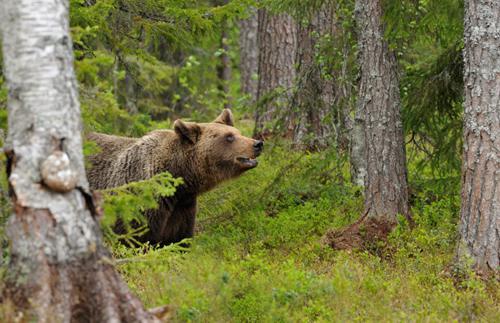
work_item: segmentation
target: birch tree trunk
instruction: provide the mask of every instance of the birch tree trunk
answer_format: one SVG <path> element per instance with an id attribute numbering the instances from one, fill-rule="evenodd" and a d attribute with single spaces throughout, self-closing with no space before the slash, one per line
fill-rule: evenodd
<path id="1" fill-rule="evenodd" d="M 401 106 L 397 70 L 397 64 L 394 54 L 390 52 L 387 42 L 384 38 L 383 14 L 380 0 L 356 0 L 356 18 L 359 34 L 359 60 L 361 76 L 358 95 L 358 112 L 364 120 L 364 155 L 366 162 L 365 191 L 365 209 L 364 214 L 359 221 L 338 235 L 334 235 L 328 242 L 333 246 L 339 249 L 357 247 L 362 247 L 364 243 L 379 239 L 384 239 L 397 223 L 397 214 L 409 215 L 406 162 L 402 123 L 400 113 Z"/>
<path id="2" fill-rule="evenodd" d="M 295 23 L 292 17 L 286 14 L 274 14 L 264 9 L 260 9 L 258 13 L 258 28 L 259 60 L 258 73 L 259 77 L 257 95 L 259 102 L 259 106 L 256 113 L 256 123 L 254 136 L 260 138 L 268 136 L 272 131 L 270 125 L 275 119 L 282 118 L 281 129 L 276 129 L 278 132 L 293 132 L 292 118 L 290 112 L 286 109 L 295 77 L 295 56 L 297 44 Z"/>
<path id="3" fill-rule="evenodd" d="M 81 123 L 68 20 L 69 2 L 61 0 L 2 0 L 0 4 L 0 25 L 2 32 L 5 74 L 9 90 L 8 110 L 9 116 L 9 131 L 6 147 L 8 162 L 7 168 L 14 212 L 8 221 L 7 234 L 11 242 L 9 269 L 3 296 L 11 300 L 19 309 L 27 311 L 34 320 L 41 322 L 68 322 L 72 321 L 109 322 L 120 322 L 155 321 L 154 317 L 144 310 L 139 300 L 132 295 L 111 264 L 110 256 L 103 246 L 96 210 L 85 174 L 82 149 Z"/>
<path id="4" fill-rule="evenodd" d="M 251 9 L 251 14 L 249 18 L 239 21 L 240 31 L 239 43 L 240 47 L 240 62 L 241 84 L 241 89 L 242 93 L 249 95 L 251 104 L 255 103 L 257 99 L 257 86 L 258 64 L 259 51 L 257 39 L 258 27 L 258 17 L 256 9 Z"/>
<path id="5" fill-rule="evenodd" d="M 500 125 L 500 42 L 499 38 L 500 30 L 500 2 L 493 0 L 467 0 L 465 4 L 465 12 L 464 59 L 465 63 L 464 144 L 462 175 L 462 193 L 461 218 L 459 231 L 461 238 L 458 249 L 458 255 L 461 262 L 471 257 L 474 268 L 480 272 L 498 271 L 500 264 Z"/>

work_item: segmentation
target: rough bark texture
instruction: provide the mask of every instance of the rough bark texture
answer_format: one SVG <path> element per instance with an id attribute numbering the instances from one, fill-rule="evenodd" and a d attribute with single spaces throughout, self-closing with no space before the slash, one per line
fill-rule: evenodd
<path id="1" fill-rule="evenodd" d="M 384 38 L 384 28 L 382 22 L 383 13 L 380 0 L 363 1 L 359 0 L 356 3 L 356 17 L 359 33 L 359 59 L 361 76 L 358 97 L 359 111 L 364 118 L 364 135 L 366 168 L 365 187 L 365 213 L 360 221 L 343 232 L 343 236 L 363 236 L 363 240 L 372 240 L 376 238 L 383 238 L 390 230 L 397 222 L 396 214 L 409 215 L 406 163 L 402 124 L 400 114 L 400 97 L 396 58 L 389 50 L 387 42 Z M 353 238 L 353 247 L 360 247 Z M 369 228 L 375 228 L 371 234 Z M 335 247 L 335 238 L 331 244 Z M 339 236 L 337 241 L 343 240 Z"/>
<path id="2" fill-rule="evenodd" d="M 316 60 L 317 48 L 320 38 L 328 34 L 332 35 L 333 17 L 333 13 L 332 8 L 325 7 L 312 15 L 310 21 L 298 23 L 297 34 L 297 52 L 296 61 L 298 66 L 297 70 L 297 74 L 296 92 L 292 101 L 290 109 L 296 112 L 297 117 L 294 121 L 293 143 L 295 147 L 302 149 L 314 150 L 326 147 L 329 141 L 334 128 L 332 109 L 332 102 L 334 95 L 333 82 L 324 78 L 322 74 L 322 68 Z"/>
<path id="3" fill-rule="evenodd" d="M 339 5 L 328 1 L 318 9 L 310 13 L 307 22 L 304 18 L 297 27 L 297 54 L 296 58 L 297 72 L 295 91 L 291 105 L 290 110 L 295 111 L 293 139 L 294 146 L 301 149 L 315 150 L 324 148 L 334 143 L 338 149 L 347 149 L 349 142 L 348 134 L 351 129 L 350 111 L 351 107 L 350 100 L 353 90 L 348 67 L 352 53 L 349 37 L 345 35 L 347 29 L 343 25 L 342 17 L 338 13 Z M 331 57 L 334 50 L 342 59 L 338 60 Z"/>
<path id="4" fill-rule="evenodd" d="M 8 158 L 8 171 L 13 201 L 14 213 L 9 220 L 7 234 L 11 241 L 10 250 L 11 257 L 4 295 L 21 309 L 27 310 L 37 321 L 48 322 L 91 321 L 96 322 L 131 322 L 156 320 L 142 306 L 138 299 L 133 296 L 110 263 L 108 254 L 103 245 L 92 196 L 89 189 L 84 169 L 81 134 L 81 123 L 73 65 L 71 40 L 69 34 L 68 12 L 69 2 L 61 0 L 5 0 L 0 3 L 0 21 L 2 33 L 5 73 L 9 91 L 8 111 L 9 115 L 9 131 L 6 147 Z M 62 156 L 69 162 L 64 169 L 64 163 L 51 162 L 58 156 Z M 57 177 L 61 181 L 57 187 Z M 62 189 L 64 194 L 56 191 Z"/>
<path id="5" fill-rule="evenodd" d="M 296 28 L 294 20 L 291 16 L 284 14 L 273 14 L 264 9 L 260 9 L 258 13 L 258 28 L 259 60 L 258 73 L 259 77 L 257 90 L 259 103 L 256 114 L 256 125 L 254 133 L 255 137 L 265 137 L 273 130 L 269 128 L 270 123 L 278 118 L 282 118 L 281 129 L 275 129 L 281 132 L 290 132 L 294 130 L 289 128 L 291 124 L 290 115 L 286 108 L 289 95 L 291 91 L 295 77 L 295 56 L 297 43 L 296 38 Z"/>
<path id="6" fill-rule="evenodd" d="M 359 101 L 356 107 L 354 120 L 351 133 L 350 157 L 351 175 L 351 181 L 356 185 L 361 186 L 365 186 L 365 179 L 367 170 L 367 166 L 365 154 L 365 142 L 364 131 L 365 127 L 364 110 L 364 106 Z"/>
<path id="7" fill-rule="evenodd" d="M 461 260 L 471 257 L 476 270 L 481 272 L 498 271 L 500 264 L 500 154 L 498 150 L 500 146 L 500 50 L 500 2 L 493 0 L 470 0 L 465 2 L 465 22 L 464 49 L 465 71 L 465 93 L 464 148 L 462 174 L 462 197 L 460 231 L 461 240 L 458 250 L 458 255 Z"/>
<path id="8" fill-rule="evenodd" d="M 251 103 L 255 103 L 257 98 L 257 86 L 258 64 L 258 58 L 259 52 L 257 39 L 258 25 L 258 17 L 256 9 L 252 9 L 251 16 L 239 22 L 240 30 L 239 44 L 240 48 L 240 62 L 241 84 L 241 92 L 248 95 Z"/>
<path id="9" fill-rule="evenodd" d="M 365 140 L 365 102 L 361 97 L 362 93 L 359 91 L 355 111 L 350 138 L 350 165 L 351 181 L 356 185 L 365 187 L 367 172 L 366 145 Z M 361 37 L 363 22 L 359 22 L 362 18 L 360 17 L 361 13 L 358 8 L 356 19 L 360 24 L 358 27 L 358 32 L 360 36 L 359 43 L 361 42 Z M 362 53 L 360 50 L 359 57 L 360 62 L 362 58 Z M 361 83 L 358 90 L 361 91 L 363 85 Z M 366 75 L 365 77 L 365 83 L 366 81 Z"/>

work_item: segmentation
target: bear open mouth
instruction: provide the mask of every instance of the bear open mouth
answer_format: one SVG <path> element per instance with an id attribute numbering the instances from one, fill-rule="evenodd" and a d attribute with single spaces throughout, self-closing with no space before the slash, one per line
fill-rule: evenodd
<path id="1" fill-rule="evenodd" d="M 247 157 L 237 157 L 236 159 L 240 165 L 241 165 L 245 168 L 249 168 L 248 169 L 256 167 L 258 165 L 258 161 L 256 159 L 252 159 Z"/>

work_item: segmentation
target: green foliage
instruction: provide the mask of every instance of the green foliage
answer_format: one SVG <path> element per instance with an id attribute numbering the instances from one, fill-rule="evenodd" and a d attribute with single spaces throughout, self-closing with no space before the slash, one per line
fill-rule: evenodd
<path id="1" fill-rule="evenodd" d="M 101 222 L 104 233 L 112 243 L 117 242 L 120 240 L 131 245 L 138 244 L 136 237 L 144 233 L 147 229 L 147 220 L 143 215 L 144 211 L 157 208 L 159 199 L 165 197 L 173 196 L 177 187 L 183 183 L 181 178 L 173 178 L 170 173 L 166 172 L 157 175 L 148 180 L 130 183 L 116 188 L 108 189 L 101 191 L 104 195 L 104 216 Z M 119 221 L 120 228 L 125 232 L 116 233 L 112 230 Z"/>
<path id="2" fill-rule="evenodd" d="M 247 0 L 235 0 L 221 6 L 212 1 L 134 0 L 98 0 L 92 1 L 72 0 L 70 9 L 72 31 L 75 47 L 76 67 L 87 125 L 92 130 L 140 136 L 149 126 L 150 119 L 163 121 L 166 116 L 181 114 L 185 116 L 201 112 L 214 116 L 216 108 L 211 110 L 206 107 L 217 107 L 220 97 L 215 70 L 218 63 L 219 44 L 216 40 L 221 35 L 221 27 L 235 29 L 233 21 L 245 16 L 248 8 L 255 1 Z M 117 124 L 108 121 L 112 118 L 118 118 Z"/>
<path id="3" fill-rule="evenodd" d="M 356 59 L 357 51 L 357 46 L 355 37 L 354 0 L 308 0 L 304 1 L 298 0 L 267 0 L 260 3 L 262 7 L 275 13 L 286 13 L 291 15 L 299 26 L 307 27 L 315 17 L 324 12 L 331 12 L 332 26 L 327 26 L 323 21 L 322 31 L 314 30 L 309 36 L 314 39 L 314 64 L 309 71 L 302 71 L 295 81 L 293 88 L 277 88 L 261 96 L 255 107 L 257 111 L 267 108 L 270 104 L 277 107 L 277 116 L 264 128 L 271 129 L 276 133 L 289 131 L 285 128 L 290 113 L 299 115 L 304 107 L 296 102 L 294 93 L 300 92 L 300 88 L 307 79 L 311 73 L 318 73 L 314 70 L 319 69 L 321 79 L 333 82 L 334 86 L 333 102 L 322 122 L 335 125 L 337 138 L 331 138 L 330 142 L 335 143 L 342 137 L 347 137 L 347 131 L 343 125 L 344 115 L 349 115 L 353 110 L 355 99 L 355 84 L 358 74 Z M 315 108 L 321 103 L 311 98 L 306 105 L 311 105 Z M 303 141 L 315 141 L 315 135 Z M 296 62 L 296 66 L 303 63 Z M 309 94 L 313 98 L 315 95 Z"/>
<path id="4" fill-rule="evenodd" d="M 403 100 L 405 107 L 403 114 L 405 126 L 412 144 L 426 155 L 426 158 L 421 160 L 421 165 L 430 162 L 434 169 L 441 171 L 459 170 L 462 144 L 462 130 L 463 70 L 462 47 L 461 42 L 447 49 L 437 57 L 407 67 L 407 76 L 402 83 L 403 91 Z"/>
<path id="5" fill-rule="evenodd" d="M 384 1 L 386 33 L 392 47 L 396 53 L 404 73 L 401 82 L 401 91 L 403 106 L 403 119 L 406 132 L 412 146 L 425 154 L 425 158 L 419 158 L 420 167 L 430 163 L 434 172 L 442 174 L 459 169 L 461 152 L 463 73 L 462 50 L 463 22 L 463 0 L 432 1 L 428 0 Z"/>
<path id="6" fill-rule="evenodd" d="M 327 229 L 343 227 L 358 218 L 362 210 L 363 199 L 358 189 L 349 184 L 347 164 L 333 152 L 306 154 L 291 152 L 285 144 L 268 143 L 259 167 L 201 197 L 198 228 L 201 232 L 191 241 L 191 248 L 180 252 L 170 249 L 148 249 L 146 254 L 128 250 L 124 261 L 118 260 L 120 270 L 129 284 L 149 307 L 170 304 L 176 310 L 172 321 L 243 322 L 422 321 L 480 320 L 493 323 L 500 312 L 497 300 L 500 295 L 498 281 L 483 282 L 472 274 L 459 283 L 446 271 L 454 256 L 457 216 L 459 205 L 458 191 L 453 189 L 447 191 L 424 172 L 415 193 L 418 197 L 412 210 L 415 218 L 415 228 L 410 229 L 403 219 L 380 254 L 337 252 L 321 245 L 321 237 Z"/>
<path id="7" fill-rule="evenodd" d="M 2 75 L 0 73 L 0 128 L 4 130 L 8 129 L 7 128 L 7 109 L 6 111 L 7 103 L 7 96 L 8 92 L 6 86 L 5 81 Z M 0 68 L 1 66 L 1 61 L 0 62 Z M 0 58 L 1 59 L 1 55 Z"/>
<path id="8" fill-rule="evenodd" d="M 286 12 L 290 14 L 295 17 L 297 21 L 299 21 L 311 15 L 316 11 L 320 9 L 324 4 L 335 4 L 337 1 L 329 0 L 264 0 L 260 2 L 262 6 L 274 12 Z M 344 2 L 341 0 L 337 3 Z"/>
<path id="9" fill-rule="evenodd" d="M 144 210 L 157 207 L 158 198 L 171 196 L 182 182 L 165 172 L 148 180 L 104 191 L 104 214 L 102 225 L 117 265 L 129 285 L 148 307 L 170 304 L 175 311 L 173 321 L 233 322 L 430 321 L 496 321 L 500 313 L 500 284 L 496 281 L 482 281 L 471 272 L 460 273 L 460 280 L 450 268 L 455 252 L 459 209 L 462 78 L 461 44 L 463 12 L 462 0 L 405 0 L 384 2 L 387 37 L 400 62 L 404 122 L 407 133 L 412 214 L 416 225 L 412 228 L 403 218 L 386 245 L 378 246 L 377 253 L 333 251 L 321 244 L 321 238 L 328 229 L 339 229 L 358 219 L 363 209 L 363 193 L 351 184 L 345 156 L 332 149 L 321 153 L 293 153 L 286 142 L 268 142 L 258 168 L 200 197 L 196 237 L 182 244 L 159 248 L 147 244 L 131 249 L 121 242 L 137 245 L 135 236 L 145 231 Z M 183 116 L 199 121 L 211 120 L 223 105 L 215 71 L 221 55 L 220 34 L 222 26 L 229 29 L 230 56 L 233 63 L 238 60 L 237 20 L 246 15 L 250 6 L 263 6 L 273 11 L 291 13 L 300 23 L 306 23 L 312 13 L 326 3 L 334 5 L 339 35 L 326 35 L 319 41 L 315 58 L 324 78 L 335 78 L 350 95 L 338 105 L 353 105 L 356 74 L 356 47 L 353 0 L 261 1 L 235 0 L 221 6 L 219 1 L 171 0 L 70 0 L 71 22 L 76 68 L 85 130 L 133 136 L 140 136 L 153 129 L 171 127 L 172 118 Z M 230 88 L 238 114 L 252 115 L 256 107 L 248 107 L 240 95 L 236 68 Z M 0 179 L 2 213 L 0 229 L 10 213 L 5 174 Z M 6 129 L 6 86 L 0 73 L 0 127 Z M 264 96 L 260 103 L 283 96 L 283 88 Z M 238 124 L 249 135 L 254 127 L 252 119 Z M 83 148 L 86 155 L 97 152 L 96 145 L 86 141 Z M 127 231 L 116 235 L 112 230 L 117 220 Z M 10 310 L 0 308 L 0 316 Z"/>

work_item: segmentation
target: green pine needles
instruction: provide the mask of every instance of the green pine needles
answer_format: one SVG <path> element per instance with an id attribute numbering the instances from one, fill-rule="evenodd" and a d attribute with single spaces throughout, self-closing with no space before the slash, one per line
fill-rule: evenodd
<path id="1" fill-rule="evenodd" d="M 157 175 L 147 180 L 131 183 L 115 188 L 107 189 L 102 191 L 104 198 L 104 216 L 101 222 L 104 234 L 108 241 L 112 244 L 121 241 L 131 245 L 141 245 L 136 238 L 147 231 L 147 220 L 144 215 L 144 211 L 157 208 L 159 199 L 161 198 L 173 196 L 177 187 L 183 183 L 182 178 L 174 178 L 168 171 Z M 124 228 L 124 233 L 115 233 L 113 229 L 118 224 Z"/>

